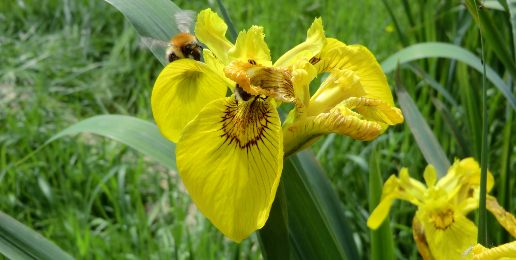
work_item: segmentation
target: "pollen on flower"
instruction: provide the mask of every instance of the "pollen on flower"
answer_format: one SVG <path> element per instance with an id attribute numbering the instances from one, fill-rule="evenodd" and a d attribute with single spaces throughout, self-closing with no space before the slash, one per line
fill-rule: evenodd
<path id="1" fill-rule="evenodd" d="M 453 210 L 448 208 L 448 209 L 443 210 L 435 212 L 431 215 L 431 219 L 436 229 L 445 230 L 452 224 L 454 223 L 454 212 Z"/>
<path id="2" fill-rule="evenodd" d="M 274 124 L 270 119 L 275 108 L 264 98 L 259 96 L 257 96 L 245 101 L 239 102 L 236 100 L 226 104 L 223 117 L 221 119 L 222 126 L 221 129 L 224 133 L 219 136 L 225 139 L 222 145 L 233 145 L 238 148 L 248 150 L 254 146 L 259 146 L 261 142 L 267 147 L 272 144 L 270 135 L 267 131 L 271 129 L 270 126 Z"/>

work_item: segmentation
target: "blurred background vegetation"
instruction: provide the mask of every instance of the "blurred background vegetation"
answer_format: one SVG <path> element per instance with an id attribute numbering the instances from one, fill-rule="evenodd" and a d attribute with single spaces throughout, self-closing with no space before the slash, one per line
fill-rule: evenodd
<path id="1" fill-rule="evenodd" d="M 153 82 L 163 66 L 141 44 L 135 31 L 122 14 L 104 1 L 75 0 L 13 0 L 0 3 L 0 210 L 35 229 L 78 258 L 125 259 L 156 258 L 260 258 L 259 244 L 254 236 L 239 245 L 229 242 L 206 220 L 199 214 L 191 203 L 177 175 L 119 143 L 90 135 L 56 141 L 27 157 L 55 133 L 80 120 L 99 114 L 127 114 L 151 121 L 150 96 Z M 465 5 L 456 0 L 412 0 L 310 1 L 306 0 L 278 2 L 273 0 L 251 1 L 225 0 L 225 4 L 236 27 L 240 30 L 255 24 L 265 26 L 266 38 L 274 59 L 305 38 L 306 30 L 315 17 L 322 16 L 328 36 L 337 38 L 349 44 L 367 45 L 380 62 L 402 48 L 418 42 L 440 41 L 461 45 L 481 57 L 478 29 Z M 461 64 L 448 60 L 429 59 L 415 63 L 401 71 L 401 81 L 416 102 L 450 159 L 472 156 L 480 159 L 481 123 L 480 90 L 481 74 Z M 368 215 L 367 195 L 369 158 L 373 151 L 380 163 L 384 179 L 406 165 L 417 179 L 426 164 L 407 126 L 401 125 L 388 130 L 386 134 L 372 142 L 358 142 L 345 137 L 331 135 L 318 142 L 313 148 L 340 197 L 360 251 L 366 259 L 370 241 L 366 222 Z M 497 89 L 488 84 L 489 139 L 490 151 L 489 166 L 497 181 L 494 192 L 508 210 L 514 213 L 515 181 L 510 175 L 516 165 L 514 116 L 505 99 Z M 410 227 L 415 208 L 405 203 L 397 203 L 391 214 L 398 258 L 417 258 Z M 498 44 L 509 46 L 512 41 L 508 12 L 489 9 L 489 16 L 493 21 L 501 37 Z M 496 52 L 498 45 L 487 42 L 485 61 L 512 85 L 510 69 Z M 198 11 L 208 7 L 218 11 L 215 1 L 183 1 L 173 1 L 182 8 Z M 494 245 L 507 240 L 505 233 L 494 226 L 490 230 Z M 453 97 L 453 103 L 428 85 L 437 83 L 443 85 Z M 394 75 L 389 75 L 392 87 Z"/>

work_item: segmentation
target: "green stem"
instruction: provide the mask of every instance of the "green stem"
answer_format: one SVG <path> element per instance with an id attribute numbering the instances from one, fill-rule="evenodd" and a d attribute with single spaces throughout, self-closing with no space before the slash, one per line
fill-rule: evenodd
<path id="1" fill-rule="evenodd" d="M 488 127 L 487 102 L 486 87 L 486 70 L 485 61 L 484 44 L 482 35 L 481 22 L 478 22 L 480 36 L 482 60 L 483 65 L 482 84 L 482 132 L 481 155 L 481 172 L 480 195 L 479 201 L 478 224 L 478 233 L 477 242 L 487 247 L 487 226 L 486 197 L 487 171 L 488 145 L 487 141 Z M 476 0 L 473 0 L 477 16 L 479 18 L 479 9 Z"/>

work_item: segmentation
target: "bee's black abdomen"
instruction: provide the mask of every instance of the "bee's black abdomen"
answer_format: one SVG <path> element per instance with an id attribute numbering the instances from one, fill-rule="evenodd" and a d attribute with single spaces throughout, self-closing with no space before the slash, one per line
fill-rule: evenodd
<path id="1" fill-rule="evenodd" d="M 244 101 L 247 101 L 254 96 L 248 93 L 237 84 L 235 88 L 235 93 L 237 97 Z"/>
<path id="2" fill-rule="evenodd" d="M 172 53 L 169 53 L 168 57 L 168 61 L 171 62 L 175 61 L 176 60 L 180 59 L 180 57 L 178 57 L 174 52 L 170 52 Z"/>
<path id="3" fill-rule="evenodd" d="M 190 58 L 195 60 L 200 61 L 202 56 L 202 47 L 196 43 L 193 43 L 185 45 L 181 48 L 182 53 L 186 56 L 184 57 Z"/>

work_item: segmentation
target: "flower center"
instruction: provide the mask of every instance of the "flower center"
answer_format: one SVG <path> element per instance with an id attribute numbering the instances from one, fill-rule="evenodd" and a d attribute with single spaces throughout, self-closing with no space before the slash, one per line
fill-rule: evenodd
<path id="1" fill-rule="evenodd" d="M 435 228 L 438 229 L 443 230 L 447 229 L 450 225 L 454 223 L 454 211 L 451 209 L 446 209 L 446 210 L 434 212 L 431 216 L 431 218 Z"/>

